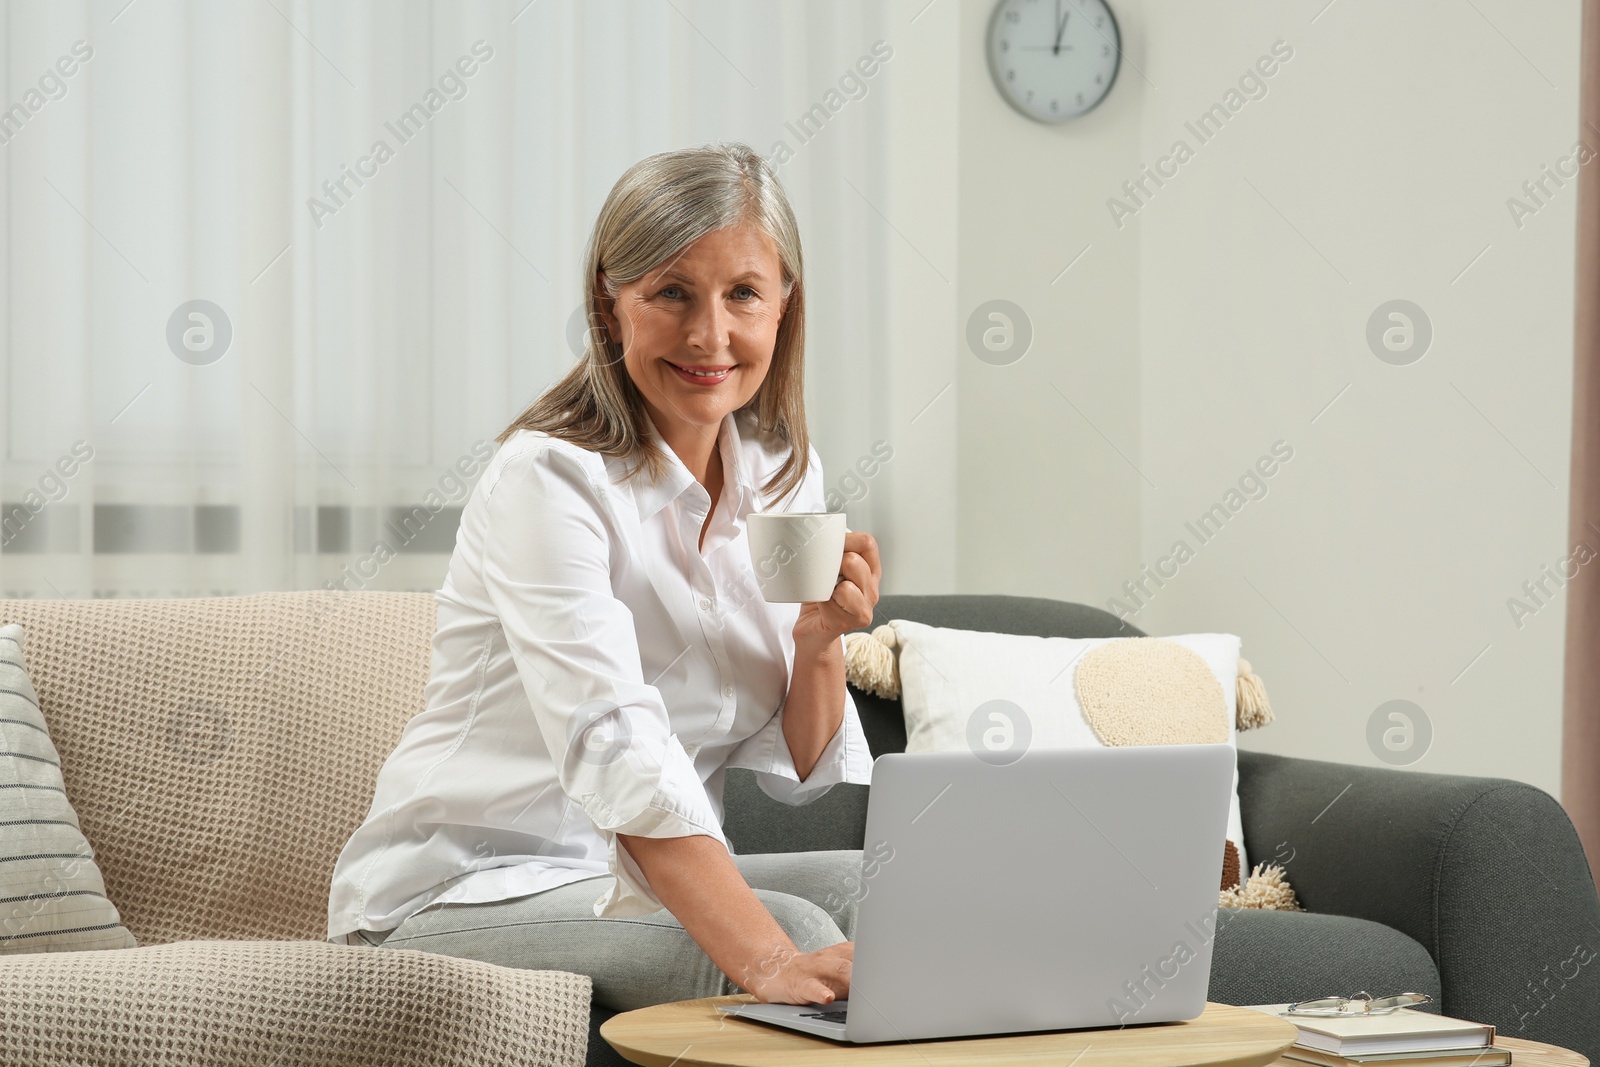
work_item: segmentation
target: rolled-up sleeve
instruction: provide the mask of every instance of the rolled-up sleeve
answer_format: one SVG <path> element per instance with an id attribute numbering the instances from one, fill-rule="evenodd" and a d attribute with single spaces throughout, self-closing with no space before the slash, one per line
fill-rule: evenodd
<path id="1" fill-rule="evenodd" d="M 727 846 L 715 810 L 688 754 L 671 728 L 661 692 L 643 681 L 637 633 L 630 608 L 612 594 L 612 553 L 615 538 L 604 487 L 594 483 L 578 458 L 547 441 L 508 457 L 486 500 L 482 579 L 533 711 L 534 722 L 556 767 L 560 788 L 580 805 L 608 845 L 614 888 L 594 906 L 596 916 L 634 916 L 663 908 L 643 874 L 617 840 L 617 834 L 659 838 L 707 835 Z"/>
<path id="2" fill-rule="evenodd" d="M 794 806 L 806 805 L 824 795 L 835 783 L 870 784 L 872 758 L 853 698 L 846 686 L 843 716 L 840 726 L 823 749 L 809 775 L 801 781 L 783 730 L 783 707 L 759 730 L 739 744 L 730 755 L 724 767 L 752 769 L 758 787 L 772 799 Z"/>

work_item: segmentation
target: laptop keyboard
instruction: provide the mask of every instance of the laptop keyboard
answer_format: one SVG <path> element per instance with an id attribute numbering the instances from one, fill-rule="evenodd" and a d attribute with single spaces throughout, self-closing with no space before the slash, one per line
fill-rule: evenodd
<path id="1" fill-rule="evenodd" d="M 813 1013 L 799 1013 L 799 1017 L 820 1019 L 827 1022 L 841 1024 L 846 1023 L 847 1009 L 837 1009 Z"/>

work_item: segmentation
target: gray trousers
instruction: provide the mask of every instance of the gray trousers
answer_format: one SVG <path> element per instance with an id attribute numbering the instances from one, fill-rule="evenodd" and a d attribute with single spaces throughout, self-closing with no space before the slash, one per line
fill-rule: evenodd
<path id="1" fill-rule="evenodd" d="M 711 960 L 667 909 L 626 918 L 596 918 L 592 907 L 613 878 L 607 874 L 512 899 L 475 903 L 454 902 L 427 906 L 387 933 L 358 932 L 359 937 L 378 947 L 419 950 L 525 969 L 554 969 L 589 975 L 593 981 L 595 1003 L 618 1012 L 669 1002 L 743 992 Z M 803 953 L 854 939 L 861 875 L 861 850 L 840 850 L 734 856 L 735 864 L 765 906 Z"/>

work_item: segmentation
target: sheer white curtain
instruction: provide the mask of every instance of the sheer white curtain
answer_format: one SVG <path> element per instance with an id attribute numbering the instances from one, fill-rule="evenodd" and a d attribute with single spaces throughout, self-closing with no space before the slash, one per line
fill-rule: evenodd
<path id="1" fill-rule="evenodd" d="M 4 216 L 0 517 L 0 596 L 179 596 L 317 587 L 435 589 L 462 503 L 499 430 L 570 365 L 584 243 L 604 196 L 625 168 L 650 153 L 713 140 L 743 140 L 776 162 L 803 225 L 809 286 L 808 391 L 812 432 L 842 504 L 863 495 L 875 442 L 889 439 L 884 386 L 887 172 L 888 14 L 883 3 L 511 0 L 500 3 L 111 0 L 107 3 L 5 2 L 0 163 Z M 850 505 L 852 525 L 885 531 L 880 495 Z"/>

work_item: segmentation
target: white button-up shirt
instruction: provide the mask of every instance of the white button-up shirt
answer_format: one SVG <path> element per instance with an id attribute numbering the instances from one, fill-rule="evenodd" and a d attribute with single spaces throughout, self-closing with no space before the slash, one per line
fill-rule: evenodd
<path id="1" fill-rule="evenodd" d="M 782 501 L 767 500 L 760 487 L 790 452 L 786 442 L 757 430 L 752 413 L 725 416 L 717 437 L 725 480 L 703 544 L 698 542 L 711 502 L 708 493 L 651 427 L 670 464 L 660 481 L 623 478 L 628 464 L 534 431 L 518 430 L 498 450 L 465 506 L 438 606 L 425 703 L 379 771 L 369 814 L 344 847 L 332 872 L 328 940 L 344 944 L 355 929 L 387 931 L 431 902 L 503 900 L 610 873 L 616 882 L 595 904 L 596 916 L 640 915 L 663 907 L 615 834 L 657 837 L 708 835 L 722 842 L 722 783 L 727 768 L 750 768 L 764 793 L 787 804 L 807 804 L 839 782 L 870 783 L 871 758 L 853 701 L 846 690 L 843 723 L 801 783 L 782 730 L 799 604 L 769 604 L 759 594 L 745 533 L 745 516 L 761 509 L 825 511 L 822 467 L 814 448 L 799 490 Z"/>

